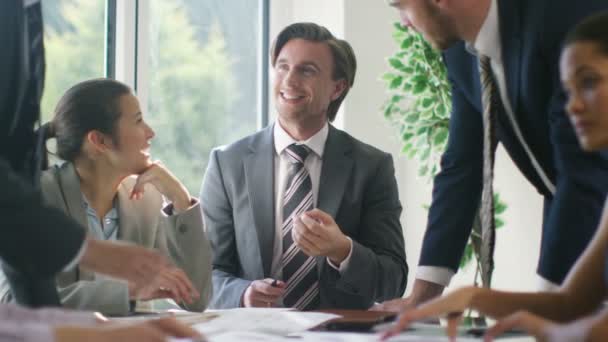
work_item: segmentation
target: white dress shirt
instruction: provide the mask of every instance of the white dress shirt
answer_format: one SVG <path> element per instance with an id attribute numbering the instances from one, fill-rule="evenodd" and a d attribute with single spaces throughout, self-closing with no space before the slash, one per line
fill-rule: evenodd
<path id="1" fill-rule="evenodd" d="M 283 207 L 283 195 L 285 188 L 286 179 L 289 163 L 290 163 L 285 151 L 287 147 L 294 143 L 306 145 L 311 151 L 304 164 L 310 176 L 312 184 L 313 200 L 313 206 L 316 208 L 318 197 L 321 172 L 323 160 L 323 154 L 329 131 L 329 125 L 326 123 L 323 128 L 316 133 L 306 141 L 297 141 L 290 136 L 281 126 L 279 122 L 275 122 L 273 131 L 275 152 L 274 164 L 275 222 L 275 235 L 273 247 L 273 256 L 271 268 L 271 274 L 274 279 L 282 279 L 282 269 L 281 262 L 283 251 L 282 237 Z M 330 266 L 342 272 L 346 269 L 350 260 L 352 252 L 352 240 L 349 238 L 351 245 L 350 251 L 346 259 L 341 263 L 339 267 L 335 265 L 328 259 L 327 260 Z"/>
<path id="2" fill-rule="evenodd" d="M 522 145 L 538 174 L 546 187 L 554 194 L 555 192 L 555 186 L 551 181 L 531 151 L 527 143 L 524 139 L 518 124 L 515 118 L 510 99 L 507 92 L 507 87 L 502 55 L 498 9 L 496 0 L 491 0 L 490 8 L 478 35 L 473 43 L 467 42 L 467 50 L 478 56 L 487 56 L 490 60 L 491 68 L 494 75 L 507 116 L 519 141 Z M 448 285 L 454 273 L 451 269 L 443 267 L 429 266 L 418 266 L 416 278 L 446 286 Z M 545 279 L 540 278 L 539 288 L 543 290 L 558 288 L 557 286 Z"/>

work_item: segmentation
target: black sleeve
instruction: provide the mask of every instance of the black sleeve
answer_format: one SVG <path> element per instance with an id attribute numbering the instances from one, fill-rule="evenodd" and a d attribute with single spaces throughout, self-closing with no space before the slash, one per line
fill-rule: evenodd
<path id="1" fill-rule="evenodd" d="M 0 197 L 0 220 L 2 224 L 2 238 L 0 238 L 0 256 L 2 260 L 21 272 L 43 276 L 50 276 L 60 271 L 74 259 L 84 243 L 86 231 L 60 211 L 43 205 L 40 193 L 16 175 L 4 160 L 0 159 L 0 187 L 2 191 Z"/>
<path id="2" fill-rule="evenodd" d="M 5 139 L 8 135 L 8 130 L 13 124 L 16 114 L 16 95 L 15 90 L 18 84 L 16 77 L 18 74 L 20 59 L 19 55 L 22 44 L 18 38 L 24 34 L 20 30 L 23 18 L 18 15 L 23 12 L 21 1 L 9 0 L 0 1 L 0 36 L 2 40 L 2 51 L 0 57 L 0 142 L 5 143 Z M 0 146 L 0 150 L 4 150 L 5 147 Z M 21 3 L 21 8 L 18 7 Z"/>

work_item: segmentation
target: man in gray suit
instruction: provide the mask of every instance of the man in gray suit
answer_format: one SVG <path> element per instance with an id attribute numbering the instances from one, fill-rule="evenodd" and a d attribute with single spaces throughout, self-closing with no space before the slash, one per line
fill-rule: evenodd
<path id="1" fill-rule="evenodd" d="M 402 209 L 399 199 L 391 155 L 363 143 L 329 125 L 354 81 L 356 61 L 352 48 L 346 41 L 337 39 L 325 28 L 311 23 L 298 23 L 286 27 L 276 39 L 271 54 L 275 77 L 273 93 L 279 118 L 275 124 L 230 145 L 213 150 L 202 188 L 203 212 L 213 252 L 213 296 L 210 307 L 217 308 L 284 306 L 301 309 L 336 308 L 366 309 L 376 302 L 401 296 L 405 289 L 408 269 L 406 262 L 403 237 L 399 219 Z"/>

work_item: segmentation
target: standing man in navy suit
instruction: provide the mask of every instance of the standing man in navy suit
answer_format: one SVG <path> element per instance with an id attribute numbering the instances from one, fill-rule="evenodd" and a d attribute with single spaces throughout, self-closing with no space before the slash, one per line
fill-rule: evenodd
<path id="1" fill-rule="evenodd" d="M 432 203 L 413 292 L 408 298 L 385 302 L 380 308 L 400 310 L 412 307 L 439 295 L 457 270 L 481 198 L 483 157 L 483 135 L 481 88 L 478 68 L 480 56 L 488 57 L 502 105 L 497 107 L 495 126 L 497 138 L 520 170 L 544 198 L 544 216 L 540 257 L 537 270 L 547 289 L 559 285 L 594 233 L 608 188 L 608 160 L 602 155 L 582 151 L 564 111 L 565 97 L 559 81 L 558 62 L 561 44 L 566 32 L 585 16 L 608 7 L 606 0 L 581 0 L 574 4 L 569 0 L 388 0 L 391 5 L 399 10 L 402 24 L 418 31 L 434 46 L 443 50 L 453 95 L 448 147 L 441 160 L 442 171 L 435 177 Z"/>

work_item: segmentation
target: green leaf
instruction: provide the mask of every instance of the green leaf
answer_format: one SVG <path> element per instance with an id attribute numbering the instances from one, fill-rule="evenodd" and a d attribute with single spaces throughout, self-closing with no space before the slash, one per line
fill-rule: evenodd
<path id="1" fill-rule="evenodd" d="M 403 77 L 401 76 L 396 76 L 390 83 L 389 88 L 391 89 L 395 89 L 402 85 L 403 80 Z"/>
<path id="2" fill-rule="evenodd" d="M 422 100 L 422 107 L 427 108 L 428 108 L 434 103 L 435 99 L 436 98 L 431 97 L 427 97 Z"/>
<path id="3" fill-rule="evenodd" d="M 414 38 L 411 36 L 410 36 L 403 40 L 403 41 L 400 47 L 403 50 L 409 49 L 412 45 L 414 41 Z"/>
<path id="4" fill-rule="evenodd" d="M 399 22 L 394 22 L 393 25 L 397 31 L 406 32 L 407 32 L 407 28 Z"/>
<path id="5" fill-rule="evenodd" d="M 408 158 L 411 159 L 415 156 L 418 150 L 414 148 L 412 149 L 408 152 Z"/>
<path id="6" fill-rule="evenodd" d="M 385 107 L 384 112 L 384 116 L 387 118 L 391 116 L 393 111 L 393 103 L 391 103 Z"/>
<path id="7" fill-rule="evenodd" d="M 419 168 L 418 173 L 419 176 L 421 177 L 425 176 L 428 172 L 428 167 L 427 165 L 423 165 L 423 166 Z"/>
<path id="8" fill-rule="evenodd" d="M 420 160 L 425 161 L 429 158 L 430 154 L 430 148 L 425 148 L 423 153 L 420 158 Z"/>
<path id="9" fill-rule="evenodd" d="M 447 129 L 443 127 L 439 127 L 437 130 L 433 140 L 433 143 L 436 145 L 442 145 L 444 144 L 446 140 L 448 135 L 448 131 Z"/>
<path id="10" fill-rule="evenodd" d="M 413 144 L 411 143 L 407 143 L 402 149 L 402 153 L 406 153 L 411 150 L 411 149 L 413 146 Z"/>
<path id="11" fill-rule="evenodd" d="M 428 78 L 427 79 L 426 75 L 421 75 L 419 74 L 411 78 L 411 82 L 414 83 L 427 82 Z"/>
<path id="12" fill-rule="evenodd" d="M 394 68 L 398 70 L 403 71 L 405 67 L 403 63 L 399 59 L 395 58 L 390 58 L 389 60 L 389 64 Z"/>
<path id="13" fill-rule="evenodd" d="M 410 123 L 414 123 L 419 120 L 419 115 L 417 113 L 413 113 L 406 116 L 405 120 L 406 122 L 412 124 Z"/>
<path id="14" fill-rule="evenodd" d="M 427 126 L 423 126 L 425 127 L 420 127 L 416 133 L 417 136 L 419 136 L 427 133 L 429 129 L 429 127 Z"/>
<path id="15" fill-rule="evenodd" d="M 393 104 L 397 103 L 403 99 L 404 97 L 405 96 L 395 94 L 395 95 L 392 96 L 390 100 Z"/>
<path id="16" fill-rule="evenodd" d="M 388 83 L 389 83 L 398 75 L 396 75 L 392 73 L 386 72 L 388 73 L 384 73 L 381 78 L 382 80 Z"/>
<path id="17" fill-rule="evenodd" d="M 442 117 L 447 115 L 447 110 L 445 105 L 441 104 L 437 106 L 436 111 L 439 115 L 439 116 L 443 116 Z"/>
<path id="18" fill-rule="evenodd" d="M 418 109 L 420 112 L 420 119 L 426 121 L 432 120 L 433 114 L 432 110 L 425 110 L 422 108 L 418 108 Z M 418 107 L 420 107 L 420 105 L 418 102 Z"/>
<path id="19" fill-rule="evenodd" d="M 498 218 L 495 217 L 495 228 L 498 229 L 504 226 L 504 221 L 502 219 Z"/>
<path id="20" fill-rule="evenodd" d="M 425 81 L 421 81 L 421 82 L 416 83 L 413 89 L 413 94 L 416 95 L 422 93 L 427 88 L 427 84 Z"/>
<path id="21" fill-rule="evenodd" d="M 409 141 L 414 135 L 413 133 L 409 132 L 402 134 L 402 141 Z"/>
<path id="22" fill-rule="evenodd" d="M 416 146 L 420 148 L 428 146 L 428 143 L 426 137 L 422 136 L 420 136 L 416 143 Z"/>
<path id="23" fill-rule="evenodd" d="M 500 215 L 501 214 L 506 210 L 507 206 L 502 202 L 495 202 L 494 205 L 494 210 L 496 215 Z"/>
<path id="24" fill-rule="evenodd" d="M 460 269 L 464 269 L 473 259 L 474 252 L 473 247 L 469 241 L 465 247 L 465 249 L 462 257 L 460 263 L 459 267 Z"/>

